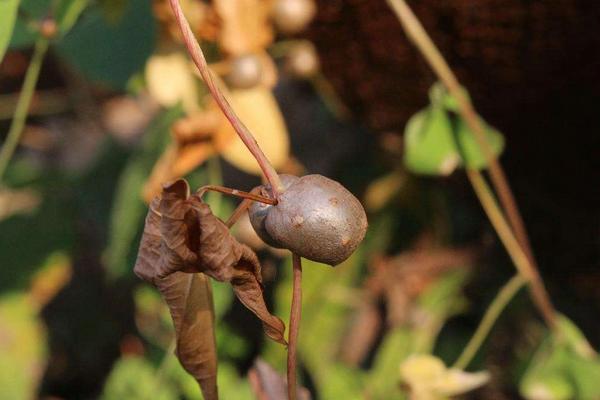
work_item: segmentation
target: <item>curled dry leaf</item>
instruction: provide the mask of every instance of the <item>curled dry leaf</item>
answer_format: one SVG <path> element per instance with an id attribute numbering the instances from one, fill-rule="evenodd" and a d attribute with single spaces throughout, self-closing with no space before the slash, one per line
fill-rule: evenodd
<path id="1" fill-rule="evenodd" d="M 283 335 L 285 327 L 282 321 L 269 313 L 263 298 L 262 281 L 258 259 L 250 248 L 240 243 L 232 236 L 224 223 L 213 214 L 208 205 L 195 195 L 190 196 L 188 183 L 184 180 L 179 180 L 164 187 L 161 195 L 153 200 L 150 206 L 135 268 L 136 275 L 160 288 L 168 303 L 169 299 L 161 287 L 165 279 L 178 272 L 202 272 L 220 281 L 230 282 L 238 299 L 262 321 L 266 334 L 275 341 L 285 344 Z M 181 301 L 181 297 L 174 297 L 173 301 Z"/>

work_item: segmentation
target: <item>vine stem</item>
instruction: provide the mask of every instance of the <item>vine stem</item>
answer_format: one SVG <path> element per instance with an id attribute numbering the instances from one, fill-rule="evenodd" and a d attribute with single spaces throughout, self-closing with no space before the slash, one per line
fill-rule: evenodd
<path id="1" fill-rule="evenodd" d="M 21 137 L 31 102 L 38 80 L 43 60 L 49 45 L 48 39 L 41 37 L 36 41 L 31 61 L 28 67 L 17 103 L 13 118 L 5 141 L 0 152 L 0 183 L 16 149 Z"/>
<path id="2" fill-rule="evenodd" d="M 297 360 L 297 342 L 301 317 L 302 301 L 302 289 L 301 285 L 302 277 L 302 269 L 301 258 L 297 254 L 293 253 L 292 257 L 293 271 L 293 288 L 289 328 L 288 342 L 287 367 L 288 400 L 296 400 L 297 386 L 296 368 Z"/>
<path id="3" fill-rule="evenodd" d="M 240 138 L 254 157 L 259 165 L 265 177 L 270 184 L 272 189 L 274 198 L 278 200 L 278 196 L 284 189 L 278 175 L 273 167 L 259 146 L 251 132 L 239 118 L 221 91 L 216 84 L 209 69 L 206 59 L 199 44 L 194 35 L 179 3 L 179 0 L 168 0 L 172 9 L 183 36 L 184 41 L 188 51 L 201 76 L 205 82 L 212 96 Z"/>
<path id="4" fill-rule="evenodd" d="M 485 340 L 493 326 L 502 312 L 519 290 L 525 285 L 527 281 L 522 275 L 518 273 L 509 280 L 499 291 L 486 311 L 482 319 L 475 332 L 452 367 L 459 369 L 465 369 L 470 363 Z"/>
<path id="5" fill-rule="evenodd" d="M 555 311 L 551 303 L 538 272 L 532 265 L 528 257 L 519 244 L 497 204 L 490 188 L 481 174 L 475 170 L 467 169 L 467 175 L 484 210 L 518 271 L 528 281 L 533 300 L 541 312 L 546 321 L 551 328 L 556 328 L 555 319 Z"/>
<path id="6" fill-rule="evenodd" d="M 556 325 L 556 313 L 538 272 L 537 264 L 533 255 L 525 227 L 512 192 L 500 163 L 494 155 L 485 137 L 483 126 L 470 100 L 463 93 L 459 81 L 413 12 L 404 0 L 386 0 L 400 21 L 407 35 L 417 47 L 445 87 L 458 103 L 460 113 L 473 134 L 487 161 L 491 180 L 510 224 L 509 230 L 513 229 L 516 241 L 521 253 L 527 260 L 526 264 L 522 262 L 518 267 L 527 270 L 523 275 L 528 279 L 531 286 L 534 300 L 547 324 L 554 329 Z M 466 169 L 472 183 L 475 176 L 480 181 L 484 181 L 480 171 L 473 169 Z M 506 221 L 501 212 L 500 217 L 505 223 Z"/>

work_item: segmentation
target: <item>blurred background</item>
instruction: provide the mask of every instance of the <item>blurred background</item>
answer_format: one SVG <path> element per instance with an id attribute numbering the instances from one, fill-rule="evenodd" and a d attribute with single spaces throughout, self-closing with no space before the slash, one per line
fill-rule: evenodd
<path id="1" fill-rule="evenodd" d="M 485 170 L 485 159 L 474 149 L 468 161 L 435 138 L 462 124 L 444 91 L 384 0 L 181 0 L 182 6 L 215 74 L 239 114 L 278 171 L 298 175 L 316 173 L 337 179 L 362 201 L 369 219 L 368 235 L 353 257 L 335 268 L 308 261 L 304 264 L 304 296 L 299 348 L 300 381 L 315 399 L 442 399 L 458 394 L 470 399 L 599 399 L 600 364 L 595 355 L 566 361 L 547 348 L 549 333 L 524 289 L 516 294 L 473 359 L 451 378 L 453 387 L 431 387 L 427 372 L 448 369 L 460 355 L 498 291 L 515 271 L 466 178 L 464 164 Z M 200 391 L 172 354 L 173 327 L 168 310 L 157 291 L 134 276 L 133 270 L 148 204 L 166 181 L 186 176 L 193 189 L 210 183 L 248 191 L 261 183 L 260 170 L 212 101 L 187 54 L 167 1 L 161 0 L 2 0 L 0 7 L 0 221 L 0 399 L 200 399 Z M 596 349 L 600 346 L 598 147 L 600 88 L 600 5 L 586 0 L 445 0 L 414 0 L 408 2 L 459 77 L 483 120 L 493 149 L 504 166 L 524 218 L 543 279 L 555 306 Z M 265 338 L 259 321 L 234 298 L 230 285 L 213 281 L 221 398 L 229 400 L 257 398 L 247 374 L 285 373 L 285 348 Z M 291 262 L 286 252 L 268 247 L 254 234 L 247 218 L 233 228 L 234 235 L 256 251 L 262 263 L 266 298 L 270 310 L 287 322 L 291 299 Z M 211 192 L 206 198 L 216 216 L 226 220 L 239 200 Z M 415 354 L 426 354 L 418 367 L 406 362 Z M 444 110 L 440 120 L 432 118 L 434 110 Z M 10 137 L 17 138 L 13 155 Z"/>

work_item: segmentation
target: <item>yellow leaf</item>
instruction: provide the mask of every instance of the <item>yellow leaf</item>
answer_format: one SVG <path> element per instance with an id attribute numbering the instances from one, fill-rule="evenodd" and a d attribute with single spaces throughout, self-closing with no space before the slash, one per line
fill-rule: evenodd
<path id="1" fill-rule="evenodd" d="M 146 66 L 145 74 L 148 90 L 153 98 L 160 104 L 165 107 L 170 107 L 175 105 L 181 101 L 186 112 L 191 113 L 198 110 L 198 96 L 195 78 L 191 69 L 186 55 L 179 52 L 173 52 L 162 54 L 156 54 L 149 59 Z"/>
<path id="2" fill-rule="evenodd" d="M 214 3 L 215 8 L 222 21 L 222 25 L 219 39 L 219 43 L 224 52 L 233 55 L 241 55 L 261 51 L 273 41 L 273 32 L 268 20 L 269 16 L 269 2 L 260 0 L 216 0 Z"/>
<path id="3" fill-rule="evenodd" d="M 235 111 L 253 134 L 265 154 L 276 169 L 284 165 L 289 156 L 289 138 L 285 123 L 275 98 L 269 90 L 261 86 L 243 90 L 233 90 L 230 94 L 230 103 Z M 221 151 L 223 158 L 241 170 L 251 174 L 260 175 L 261 171 L 256 161 L 243 143 L 227 120 L 224 119 L 215 136 L 215 147 Z"/>

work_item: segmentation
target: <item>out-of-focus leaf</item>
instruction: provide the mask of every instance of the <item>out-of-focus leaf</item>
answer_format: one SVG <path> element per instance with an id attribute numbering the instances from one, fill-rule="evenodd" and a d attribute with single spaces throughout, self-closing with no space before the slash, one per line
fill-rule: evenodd
<path id="1" fill-rule="evenodd" d="M 216 11 L 221 19 L 222 23 L 219 40 L 219 44 L 227 54 L 242 55 L 262 50 L 270 44 L 273 40 L 273 31 L 269 19 L 270 15 L 270 4 L 257 0 L 218 0 L 214 2 Z"/>
<path id="2" fill-rule="evenodd" d="M 285 327 L 282 321 L 268 312 L 262 294 L 262 280 L 258 259 L 250 248 L 237 242 L 223 222 L 212 214 L 211 208 L 197 196 L 190 196 L 188 183 L 181 179 L 163 188 L 162 196 L 156 197 L 150 205 L 135 269 L 136 275 L 149 282 L 159 286 L 160 280 L 177 271 L 194 272 L 203 272 L 217 280 L 231 283 L 238 299 L 262 321 L 265 332 L 271 339 L 284 344 L 283 332 Z"/>
<path id="3" fill-rule="evenodd" d="M 564 316 L 560 315 L 558 319 L 558 334 L 553 332 L 540 346 L 529 365 L 520 383 L 520 392 L 526 399 L 533 400 L 594 399 L 600 398 L 600 360 L 578 328 Z"/>
<path id="4" fill-rule="evenodd" d="M 559 315 L 557 319 L 558 326 L 568 343 L 576 353 L 585 358 L 593 358 L 598 356 L 584 335 L 574 323 L 564 315 Z"/>
<path id="5" fill-rule="evenodd" d="M 457 151 L 455 140 L 453 136 L 451 122 L 445 110 L 439 107 L 430 107 L 415 114 L 408 122 L 405 129 L 404 138 L 405 149 L 404 154 L 404 164 L 410 171 L 421 174 L 434 175 L 450 175 L 460 163 L 460 156 Z"/>
<path id="6" fill-rule="evenodd" d="M 405 147 L 404 162 L 407 168 L 415 173 L 431 175 L 449 175 L 459 166 L 478 169 L 487 168 L 487 161 L 474 135 L 460 115 L 455 115 L 452 121 L 450 113 L 458 113 L 458 105 L 455 99 L 447 93 L 442 85 L 438 83 L 430 89 L 430 97 L 431 105 L 414 115 L 406 124 L 404 139 Z M 504 146 L 504 136 L 480 118 L 480 123 L 484 131 L 486 141 L 492 153 L 496 157 L 502 153 Z M 464 91 L 464 95 L 468 98 L 468 93 Z"/>
<path id="7" fill-rule="evenodd" d="M 34 398 L 45 366 L 46 349 L 46 332 L 37 315 L 37 306 L 32 302 L 27 294 L 21 292 L 4 295 L 0 300 L 0 399 L 25 399 Z"/>
<path id="8" fill-rule="evenodd" d="M 218 378 L 220 383 L 222 398 L 226 400 L 256 400 L 252 394 L 252 391 L 247 379 L 240 377 L 234 365 L 225 363 L 225 364 L 219 366 Z"/>
<path id="9" fill-rule="evenodd" d="M 521 395 L 530 400 L 564 400 L 572 398 L 574 393 L 574 389 L 573 385 L 570 381 L 565 369 L 567 367 L 569 355 L 567 349 L 563 346 L 557 346 L 550 337 L 541 346 L 528 368 L 521 382 L 520 387 Z"/>
<path id="10" fill-rule="evenodd" d="M 250 89 L 231 91 L 230 101 L 233 108 L 240 118 L 254 135 L 261 148 L 276 169 L 282 167 L 289 158 L 290 145 L 288 132 L 279 107 L 272 93 L 264 87 L 258 86 Z M 255 175 L 260 175 L 261 171 L 256 161 L 228 122 L 224 118 L 215 136 L 215 146 L 221 153 L 224 159 L 243 171 Z"/>
<path id="11" fill-rule="evenodd" d="M 196 80 L 193 74 L 192 66 L 184 53 L 176 51 L 163 54 L 155 54 L 148 60 L 145 70 L 145 76 L 148 90 L 151 96 L 161 105 L 167 107 L 171 107 L 181 102 L 185 111 L 190 114 L 199 109 L 199 97 Z"/>
<path id="12" fill-rule="evenodd" d="M 16 189 L 2 188 L 0 191 L 0 221 L 13 215 L 22 214 L 31 214 L 39 205 L 41 201 L 40 196 L 38 192 L 30 188 Z"/>
<path id="13" fill-rule="evenodd" d="M 0 2 L 0 63 L 3 59 L 7 48 L 11 39 L 17 16 L 20 0 L 4 0 Z"/>
<path id="14" fill-rule="evenodd" d="M 115 193 L 110 220 L 108 245 L 105 254 L 106 263 L 109 274 L 114 278 L 119 277 L 130 271 L 130 259 L 129 255 L 133 253 L 133 242 L 135 238 L 142 229 L 145 206 L 141 196 L 142 188 L 151 170 L 152 166 L 169 139 L 168 130 L 173 121 L 180 116 L 182 112 L 178 106 L 161 114 L 152 122 L 145 135 L 141 148 L 132 155 L 119 179 Z"/>
<path id="15" fill-rule="evenodd" d="M 451 396 L 462 394 L 480 387 L 488 382 L 490 378 L 489 373 L 485 372 L 470 373 L 455 369 L 448 369 L 440 359 L 432 355 L 426 354 L 415 354 L 406 359 L 400 366 L 400 374 L 403 381 L 409 386 L 412 398 L 420 400 L 443 400 Z"/>
<path id="16" fill-rule="evenodd" d="M 130 1 L 131 0 L 98 0 L 99 4 L 102 11 L 103 15 L 108 22 L 114 24 L 118 23 L 121 18 L 123 18 L 125 12 Z"/>
<path id="17" fill-rule="evenodd" d="M 32 215 L 15 215 L 0 222 L 0 241 L 2 248 L 0 252 L 0 290 L 10 288 L 25 288 L 29 284 L 32 274 L 46 259 L 49 255 L 57 251 L 67 251 L 72 247 L 74 240 L 74 231 L 71 218 L 73 210 L 71 200 L 64 194 L 68 192 L 63 184 L 50 177 L 46 177 L 45 184 L 53 188 L 41 190 L 43 198 L 42 203 Z"/>
<path id="18" fill-rule="evenodd" d="M 326 377 L 327 383 L 319 388 L 319 393 L 322 399 L 331 399 L 360 400 L 365 399 L 362 392 L 365 382 L 365 373 L 358 369 L 352 368 L 340 363 L 331 363 L 327 369 Z"/>
<path id="19" fill-rule="evenodd" d="M 173 325 L 168 308 L 158 293 L 153 289 L 147 285 L 141 285 L 134 293 L 134 299 L 136 307 L 135 319 L 138 330 L 147 340 L 165 349 L 167 349 L 173 338 Z"/>
<path id="20" fill-rule="evenodd" d="M 118 360 L 114 366 L 105 384 L 102 396 L 102 400 L 120 400 L 124 399 L 135 400 L 145 400 L 149 399 L 164 400 L 176 400 L 178 397 L 174 388 L 166 381 L 157 382 L 157 378 L 156 371 L 149 362 L 140 357 L 133 357 L 129 356 Z"/>
<path id="21" fill-rule="evenodd" d="M 128 5 L 125 14 L 117 24 L 112 25 L 103 18 L 101 10 L 97 7 L 89 9 L 78 24 L 73 27 L 68 35 L 58 43 L 58 52 L 91 79 L 103 82 L 118 88 L 123 88 L 134 73 L 142 68 L 153 49 L 155 40 L 156 24 L 152 14 L 150 2 L 143 0 L 132 0 Z"/>
<path id="22" fill-rule="evenodd" d="M 22 18 L 17 17 L 12 37 L 10 39 L 10 48 L 21 48 L 33 45 L 33 44 L 38 36 L 36 29 L 28 24 L 29 22 Z M 46 14 L 50 8 L 50 0 L 21 0 L 19 9 L 23 11 L 28 17 L 34 20 L 39 20 Z"/>
<path id="23" fill-rule="evenodd" d="M 256 359 L 253 367 L 249 373 L 249 379 L 258 400 L 276 400 L 285 399 L 287 396 L 287 383 L 285 377 L 279 373 L 271 366 L 261 359 Z M 297 397 L 300 400 L 310 400 L 310 393 L 303 387 L 296 387 Z"/>
<path id="24" fill-rule="evenodd" d="M 366 383 L 366 392 L 370 398 L 379 400 L 390 399 L 398 399 L 405 398 L 399 390 L 398 369 L 401 364 L 415 349 L 415 336 L 406 328 L 401 327 L 388 331 L 385 335 L 376 355 Z"/>
<path id="25" fill-rule="evenodd" d="M 45 305 L 71 280 L 72 270 L 70 259 L 66 254 L 58 252 L 50 255 L 43 266 L 37 270 L 33 277 L 29 292 L 29 298 L 33 305 L 40 309 Z"/>
<path id="26" fill-rule="evenodd" d="M 463 119 L 459 119 L 456 126 L 456 133 L 458 148 L 464 165 L 471 168 L 479 169 L 486 168 L 488 163 L 475 137 Z M 484 121 L 480 119 L 481 126 L 484 128 L 486 140 L 494 156 L 499 156 L 502 152 L 504 148 L 504 138 L 501 133 L 488 125 Z"/>

